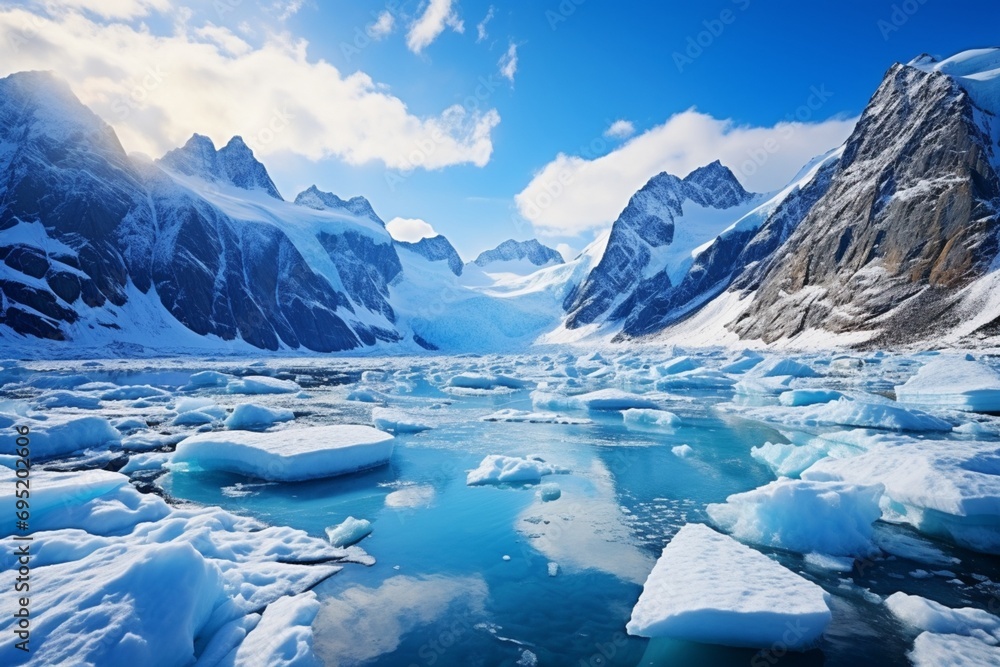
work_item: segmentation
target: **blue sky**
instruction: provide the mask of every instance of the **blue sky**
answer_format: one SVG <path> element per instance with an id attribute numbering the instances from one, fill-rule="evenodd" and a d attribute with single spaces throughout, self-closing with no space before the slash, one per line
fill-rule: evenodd
<path id="1" fill-rule="evenodd" d="M 996 2 L 861 1 L 795 3 L 758 0 L 664 3 L 579 0 L 503 3 L 494 0 L 353 2 L 223 0 L 188 4 L 171 0 L 70 0 L 58 11 L 35 3 L 0 3 L 0 32 L 27 35 L 17 49 L 0 45 L 2 74 L 28 68 L 54 69 L 68 79 L 81 98 L 116 127 L 127 149 L 157 154 L 197 130 L 224 144 L 230 134 L 244 134 L 287 199 L 311 184 L 344 196 L 365 195 L 384 219 L 420 219 L 450 238 L 466 260 L 507 238 L 538 237 L 550 244 L 579 250 L 612 220 L 638 185 L 663 168 L 681 172 L 720 157 L 749 187 L 763 190 L 780 187 L 808 157 L 841 143 L 890 64 L 924 53 L 946 56 L 968 48 L 996 45 L 1000 11 Z M 786 137 L 771 153 L 760 153 L 772 135 Z M 425 143 L 438 125 L 444 127 L 447 141 Z M 439 164 L 407 169 L 409 156 Z M 97 42 L 113 42 L 118 54 L 98 50 Z M 605 135 L 615 120 L 620 133 Z M 53 43 L 65 52 L 53 57 Z"/>

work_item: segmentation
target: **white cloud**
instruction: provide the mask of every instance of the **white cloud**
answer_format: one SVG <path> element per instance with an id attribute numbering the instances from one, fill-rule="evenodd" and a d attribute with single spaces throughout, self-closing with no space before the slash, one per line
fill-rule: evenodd
<path id="1" fill-rule="evenodd" d="M 615 220 L 630 198 L 649 178 L 663 171 L 683 177 L 696 168 L 717 159 L 730 168 L 748 190 L 763 192 L 774 190 L 786 184 L 809 159 L 841 144 L 848 136 L 858 119 L 833 119 L 816 123 L 782 122 L 772 127 L 740 126 L 730 120 L 720 119 L 692 110 L 674 115 L 664 123 L 637 136 L 605 155 L 592 159 L 560 154 L 535 174 L 530 182 L 515 198 L 519 212 L 543 235 L 576 234 L 608 225 Z"/>
<path id="2" fill-rule="evenodd" d="M 493 5 L 490 5 L 486 16 L 477 25 L 477 37 L 476 42 L 479 43 L 486 39 L 488 35 L 486 28 L 487 24 L 491 21 L 495 13 L 495 9 Z"/>
<path id="3" fill-rule="evenodd" d="M 572 260 L 578 256 L 580 251 L 565 243 L 560 243 L 555 246 L 555 250 L 560 253 L 563 259 L 568 262 Z"/>
<path id="4" fill-rule="evenodd" d="M 499 69 L 499 73 L 513 84 L 518 65 L 517 44 L 511 43 L 508 49 L 498 62 Z"/>
<path id="5" fill-rule="evenodd" d="M 42 2 L 36 3 L 45 6 L 52 11 L 67 10 L 79 10 L 88 12 L 106 19 L 130 19 L 146 15 L 152 11 L 165 11 L 171 8 L 171 0 L 61 0 L 57 3 Z"/>
<path id="6" fill-rule="evenodd" d="M 195 132 L 206 134 L 220 145 L 240 133 L 258 156 L 287 152 L 314 160 L 335 156 L 350 164 L 381 162 L 391 169 L 436 168 L 466 163 L 484 166 L 492 156 L 492 130 L 500 121 L 496 110 L 470 111 L 456 104 L 431 117 L 411 114 L 406 104 L 362 71 L 346 75 L 326 61 L 309 58 L 309 43 L 284 33 L 264 37 L 252 47 L 231 29 L 208 24 L 196 29 L 180 23 L 159 33 L 121 21 L 99 21 L 74 9 L 46 17 L 18 8 L 0 8 L 0 76 L 23 70 L 51 70 L 68 82 L 80 99 L 114 127 L 126 149 L 156 156 L 183 143 Z"/>
<path id="7" fill-rule="evenodd" d="M 395 24 L 395 18 L 391 12 L 384 10 L 378 16 L 375 22 L 369 26 L 367 32 L 374 39 L 379 40 L 390 34 L 394 30 Z"/>
<path id="8" fill-rule="evenodd" d="M 623 139 L 632 136 L 635 132 L 635 128 L 632 122 L 622 119 L 613 122 L 604 133 L 604 136 L 610 138 Z"/>
<path id="9" fill-rule="evenodd" d="M 399 241 L 416 242 L 422 239 L 437 236 L 438 234 L 430 224 L 421 219 L 412 219 L 397 217 L 389 221 L 386 225 L 387 230 L 393 238 Z"/>
<path id="10" fill-rule="evenodd" d="M 429 0 L 424 12 L 418 19 L 411 24 L 407 37 L 407 47 L 415 53 L 419 53 L 428 46 L 448 27 L 459 33 L 464 33 L 464 24 L 453 7 L 453 0 Z"/>
<path id="11" fill-rule="evenodd" d="M 278 20 L 282 22 L 286 21 L 297 13 L 301 9 L 304 4 L 304 0 L 278 0 L 272 5 L 272 10 L 277 16 Z"/>

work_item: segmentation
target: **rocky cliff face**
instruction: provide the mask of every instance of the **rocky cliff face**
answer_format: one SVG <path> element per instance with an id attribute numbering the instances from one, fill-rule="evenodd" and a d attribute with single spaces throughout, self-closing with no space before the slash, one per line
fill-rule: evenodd
<path id="1" fill-rule="evenodd" d="M 391 240 L 369 205 L 362 213 L 377 223 L 356 217 L 326 221 L 322 212 L 296 216 L 295 210 L 311 211 L 282 201 L 267 172 L 238 137 L 217 152 L 207 138 L 196 136 L 156 164 L 136 162 L 125 155 L 112 129 L 77 101 L 67 86 L 46 73 L 25 73 L 0 79 L 0 257 L 5 265 L 0 273 L 0 323 L 23 335 L 62 340 L 73 327 L 120 329 L 145 325 L 122 320 L 124 310 L 140 299 L 165 310 L 191 331 L 268 349 L 282 346 L 320 351 L 343 350 L 382 340 L 399 340 L 386 286 L 401 269 Z M 210 200 L 209 192 L 223 188 L 248 192 L 244 208 L 233 212 Z M 316 246 L 308 262 L 302 251 L 312 243 Z M 314 265 L 317 255 L 328 262 L 325 270 Z M 284 215 L 288 233 L 273 222 Z M 294 231 L 301 237 L 297 244 L 288 234 Z"/>
<path id="2" fill-rule="evenodd" d="M 977 105 L 954 77 L 916 64 L 893 66 L 872 98 L 848 142 L 829 186 L 761 274 L 739 286 L 757 287 L 753 303 L 730 327 L 742 337 L 772 341 L 815 329 L 836 333 L 872 331 L 877 342 L 898 343 L 930 338 L 950 325 L 959 290 L 988 271 L 997 257 L 1000 184 L 996 170 L 996 117 Z"/>
<path id="3" fill-rule="evenodd" d="M 433 262 L 442 261 L 447 262 L 449 268 L 455 276 L 462 276 L 464 265 L 458 253 L 446 237 L 439 235 L 433 237 L 423 238 L 416 242 L 410 242 L 396 241 L 398 246 L 414 252 Z"/>
<path id="4" fill-rule="evenodd" d="M 567 314 L 566 327 L 571 329 L 607 319 L 617 323 L 646 306 L 648 300 L 674 287 L 671 277 L 687 269 L 685 255 L 702 243 L 709 241 L 744 213 L 757 198 L 745 190 L 729 169 L 717 161 L 693 171 L 684 180 L 665 172 L 655 176 L 634 195 L 613 225 L 607 247 L 599 263 L 581 285 L 569 294 L 564 304 Z"/>

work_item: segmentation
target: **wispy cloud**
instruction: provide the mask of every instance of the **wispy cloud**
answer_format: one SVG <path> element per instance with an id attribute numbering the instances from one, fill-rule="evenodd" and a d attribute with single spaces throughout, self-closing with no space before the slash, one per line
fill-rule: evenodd
<path id="1" fill-rule="evenodd" d="M 375 22 L 369 26 L 367 32 L 373 39 L 380 40 L 392 33 L 395 27 L 395 18 L 393 14 L 387 10 L 383 10 L 378 16 Z"/>
<path id="2" fill-rule="evenodd" d="M 443 31 L 447 27 L 458 33 L 464 33 L 464 23 L 459 17 L 455 8 L 453 0 L 429 0 L 423 14 L 412 23 L 407 34 L 407 46 L 413 52 L 418 54 L 437 39 Z"/>
<path id="3" fill-rule="evenodd" d="M 857 119 L 834 119 L 814 123 L 784 122 L 768 127 L 738 125 L 732 121 L 690 110 L 675 115 L 662 124 L 634 137 L 610 153 L 591 159 L 561 153 L 537 172 L 527 186 L 514 197 L 518 210 L 542 235 L 572 235 L 606 226 L 615 220 L 630 198 L 649 178 L 663 171 L 683 177 L 696 168 L 718 159 L 731 168 L 747 189 L 763 192 L 774 190 L 786 184 L 809 159 L 841 144 L 853 129 Z"/>
<path id="4" fill-rule="evenodd" d="M 604 136 L 609 138 L 622 139 L 632 136 L 635 132 L 635 128 L 632 122 L 622 119 L 620 119 L 613 122 L 604 132 Z"/>
<path id="5" fill-rule="evenodd" d="M 469 110 L 455 104 L 434 115 L 413 115 L 403 101 L 362 71 L 346 75 L 328 62 L 309 57 L 309 43 L 283 32 L 269 34 L 250 44 L 233 29 L 207 23 L 197 26 L 182 22 L 155 30 L 130 19 L 135 7 L 116 6 L 119 17 L 98 19 L 93 13 L 65 5 L 44 15 L 21 8 L 0 7 L 0 76 L 22 70 L 52 70 L 69 82 L 80 99 L 114 127 L 126 149 L 156 156 L 182 143 L 195 131 L 222 143 L 240 133 L 259 156 L 286 152 L 315 160 L 334 156 L 349 164 L 379 162 L 396 169 L 434 169 L 457 164 L 486 165 L 492 154 L 492 131 L 500 119 L 494 109 Z M 412 146 L 434 146 L 416 166 L 407 154 Z"/>
<path id="6" fill-rule="evenodd" d="M 513 84 L 515 75 L 517 71 L 518 63 L 517 44 L 511 42 L 508 49 L 500 59 L 498 63 L 499 71 L 500 75 L 507 79 Z"/>
<path id="7" fill-rule="evenodd" d="M 477 43 L 481 42 L 488 37 L 487 26 L 494 16 L 495 12 L 494 6 L 490 4 L 486 16 L 477 25 Z"/>

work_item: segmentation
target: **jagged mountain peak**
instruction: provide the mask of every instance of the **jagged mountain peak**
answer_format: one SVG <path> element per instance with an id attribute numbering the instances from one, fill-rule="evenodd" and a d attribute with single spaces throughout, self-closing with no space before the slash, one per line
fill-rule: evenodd
<path id="1" fill-rule="evenodd" d="M 256 159 L 251 149 L 239 135 L 234 136 L 223 148 L 216 150 L 214 142 L 207 136 L 195 133 L 181 147 L 168 152 L 156 162 L 171 171 L 208 180 L 225 182 L 245 190 L 261 190 L 273 198 L 281 200 L 281 196 L 263 164 Z"/>
<path id="2" fill-rule="evenodd" d="M 344 211 L 356 216 L 367 218 L 384 227 L 384 223 L 375 212 L 369 201 L 364 196 L 356 196 L 346 200 L 330 192 L 322 191 L 314 184 L 297 195 L 294 200 L 295 204 L 319 210 Z"/>
<path id="3" fill-rule="evenodd" d="M 464 265 L 456 250 L 445 236 L 439 234 L 432 237 L 425 237 L 416 242 L 394 241 L 397 245 L 414 252 L 431 261 L 447 261 L 450 270 L 457 276 L 462 275 Z"/>
<path id="4" fill-rule="evenodd" d="M 482 252 L 473 262 L 481 267 L 498 262 L 507 262 L 526 261 L 535 266 L 540 267 L 564 263 L 562 256 L 555 250 L 542 244 L 535 239 L 531 239 L 524 241 L 517 241 L 513 239 L 509 239 L 499 244 L 496 248 Z"/>

